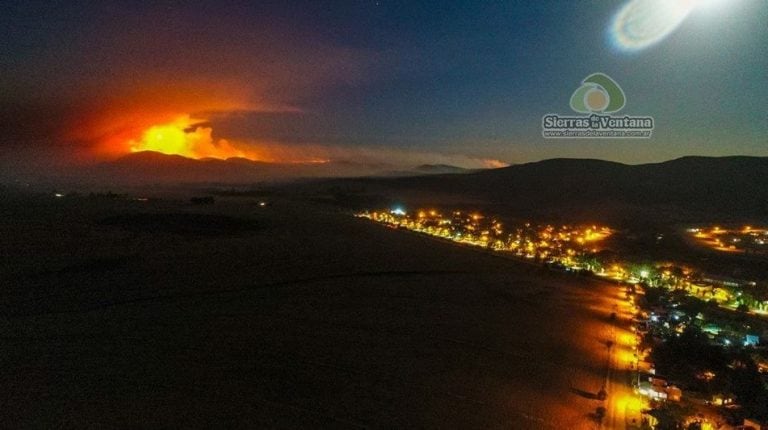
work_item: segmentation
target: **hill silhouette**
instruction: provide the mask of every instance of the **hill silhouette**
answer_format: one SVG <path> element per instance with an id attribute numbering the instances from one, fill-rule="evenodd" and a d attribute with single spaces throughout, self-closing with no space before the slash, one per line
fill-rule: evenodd
<path id="1" fill-rule="evenodd" d="M 62 177 L 75 182 L 122 184 L 152 184 L 157 183 L 168 184 L 191 183 L 249 183 L 265 181 L 287 181 L 302 178 L 336 178 L 370 176 L 382 176 L 391 177 L 470 172 L 470 170 L 448 165 L 423 165 L 403 170 L 395 170 L 393 165 L 377 162 L 338 160 L 315 163 L 311 162 L 283 163 L 255 161 L 243 158 L 218 159 L 214 158 L 193 159 L 178 155 L 172 155 L 151 151 L 143 151 L 126 155 L 118 159 L 72 171 L 51 175 L 57 178 Z"/>
<path id="2" fill-rule="evenodd" d="M 370 188 L 394 191 L 394 195 L 418 192 L 424 195 L 450 194 L 474 201 L 481 201 L 497 206 L 530 208 L 533 212 L 571 210 L 584 212 L 607 207 L 628 210 L 658 211 L 662 208 L 672 216 L 676 212 L 688 212 L 760 216 L 768 214 L 768 157 L 686 157 L 655 164 L 631 165 L 592 159 L 554 159 L 465 174 L 383 179 L 372 179 L 365 181 Z"/>

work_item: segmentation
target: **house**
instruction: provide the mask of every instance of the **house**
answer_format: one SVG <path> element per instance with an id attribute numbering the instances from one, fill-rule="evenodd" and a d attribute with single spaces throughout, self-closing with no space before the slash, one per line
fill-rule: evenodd
<path id="1" fill-rule="evenodd" d="M 668 400 L 677 402 L 681 401 L 682 395 L 682 390 L 676 386 L 672 385 L 670 385 L 666 388 L 667 396 Z"/>
<path id="2" fill-rule="evenodd" d="M 654 376 L 650 376 L 645 380 L 640 382 L 638 386 L 638 391 L 642 394 L 654 400 L 659 400 L 680 401 L 682 397 L 682 390 L 674 385 L 669 384 L 665 379 Z"/>
<path id="3" fill-rule="evenodd" d="M 747 334 L 746 336 L 745 334 L 744 346 L 757 346 L 760 342 L 760 338 L 758 335 L 752 334 Z"/>

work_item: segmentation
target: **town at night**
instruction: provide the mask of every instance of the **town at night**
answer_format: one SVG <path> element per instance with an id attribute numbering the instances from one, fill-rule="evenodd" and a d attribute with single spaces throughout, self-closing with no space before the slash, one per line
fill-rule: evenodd
<path id="1" fill-rule="evenodd" d="M 385 429 L 768 430 L 768 4 L 764 0 L 450 1 L 351 0 L 95 2 L 8 0 L 0 11 L 0 429 Z"/>

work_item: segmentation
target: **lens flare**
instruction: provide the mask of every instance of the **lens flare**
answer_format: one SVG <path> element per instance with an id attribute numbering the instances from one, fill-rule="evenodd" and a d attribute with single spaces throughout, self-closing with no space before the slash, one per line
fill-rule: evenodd
<path id="1" fill-rule="evenodd" d="M 631 0 L 614 17 L 609 30 L 611 39 L 615 47 L 626 52 L 634 52 L 642 50 L 654 45 L 667 37 L 677 29 L 699 3 L 695 0 Z"/>

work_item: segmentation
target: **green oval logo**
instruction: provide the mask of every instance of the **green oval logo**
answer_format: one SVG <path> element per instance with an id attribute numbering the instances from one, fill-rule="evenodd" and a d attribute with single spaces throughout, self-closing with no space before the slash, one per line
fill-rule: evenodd
<path id="1" fill-rule="evenodd" d="M 570 105 L 573 110 L 580 113 L 612 113 L 620 111 L 626 105 L 626 97 L 622 89 L 614 80 L 604 73 L 594 73 L 583 80 L 581 85 L 573 94 L 570 101 Z"/>

